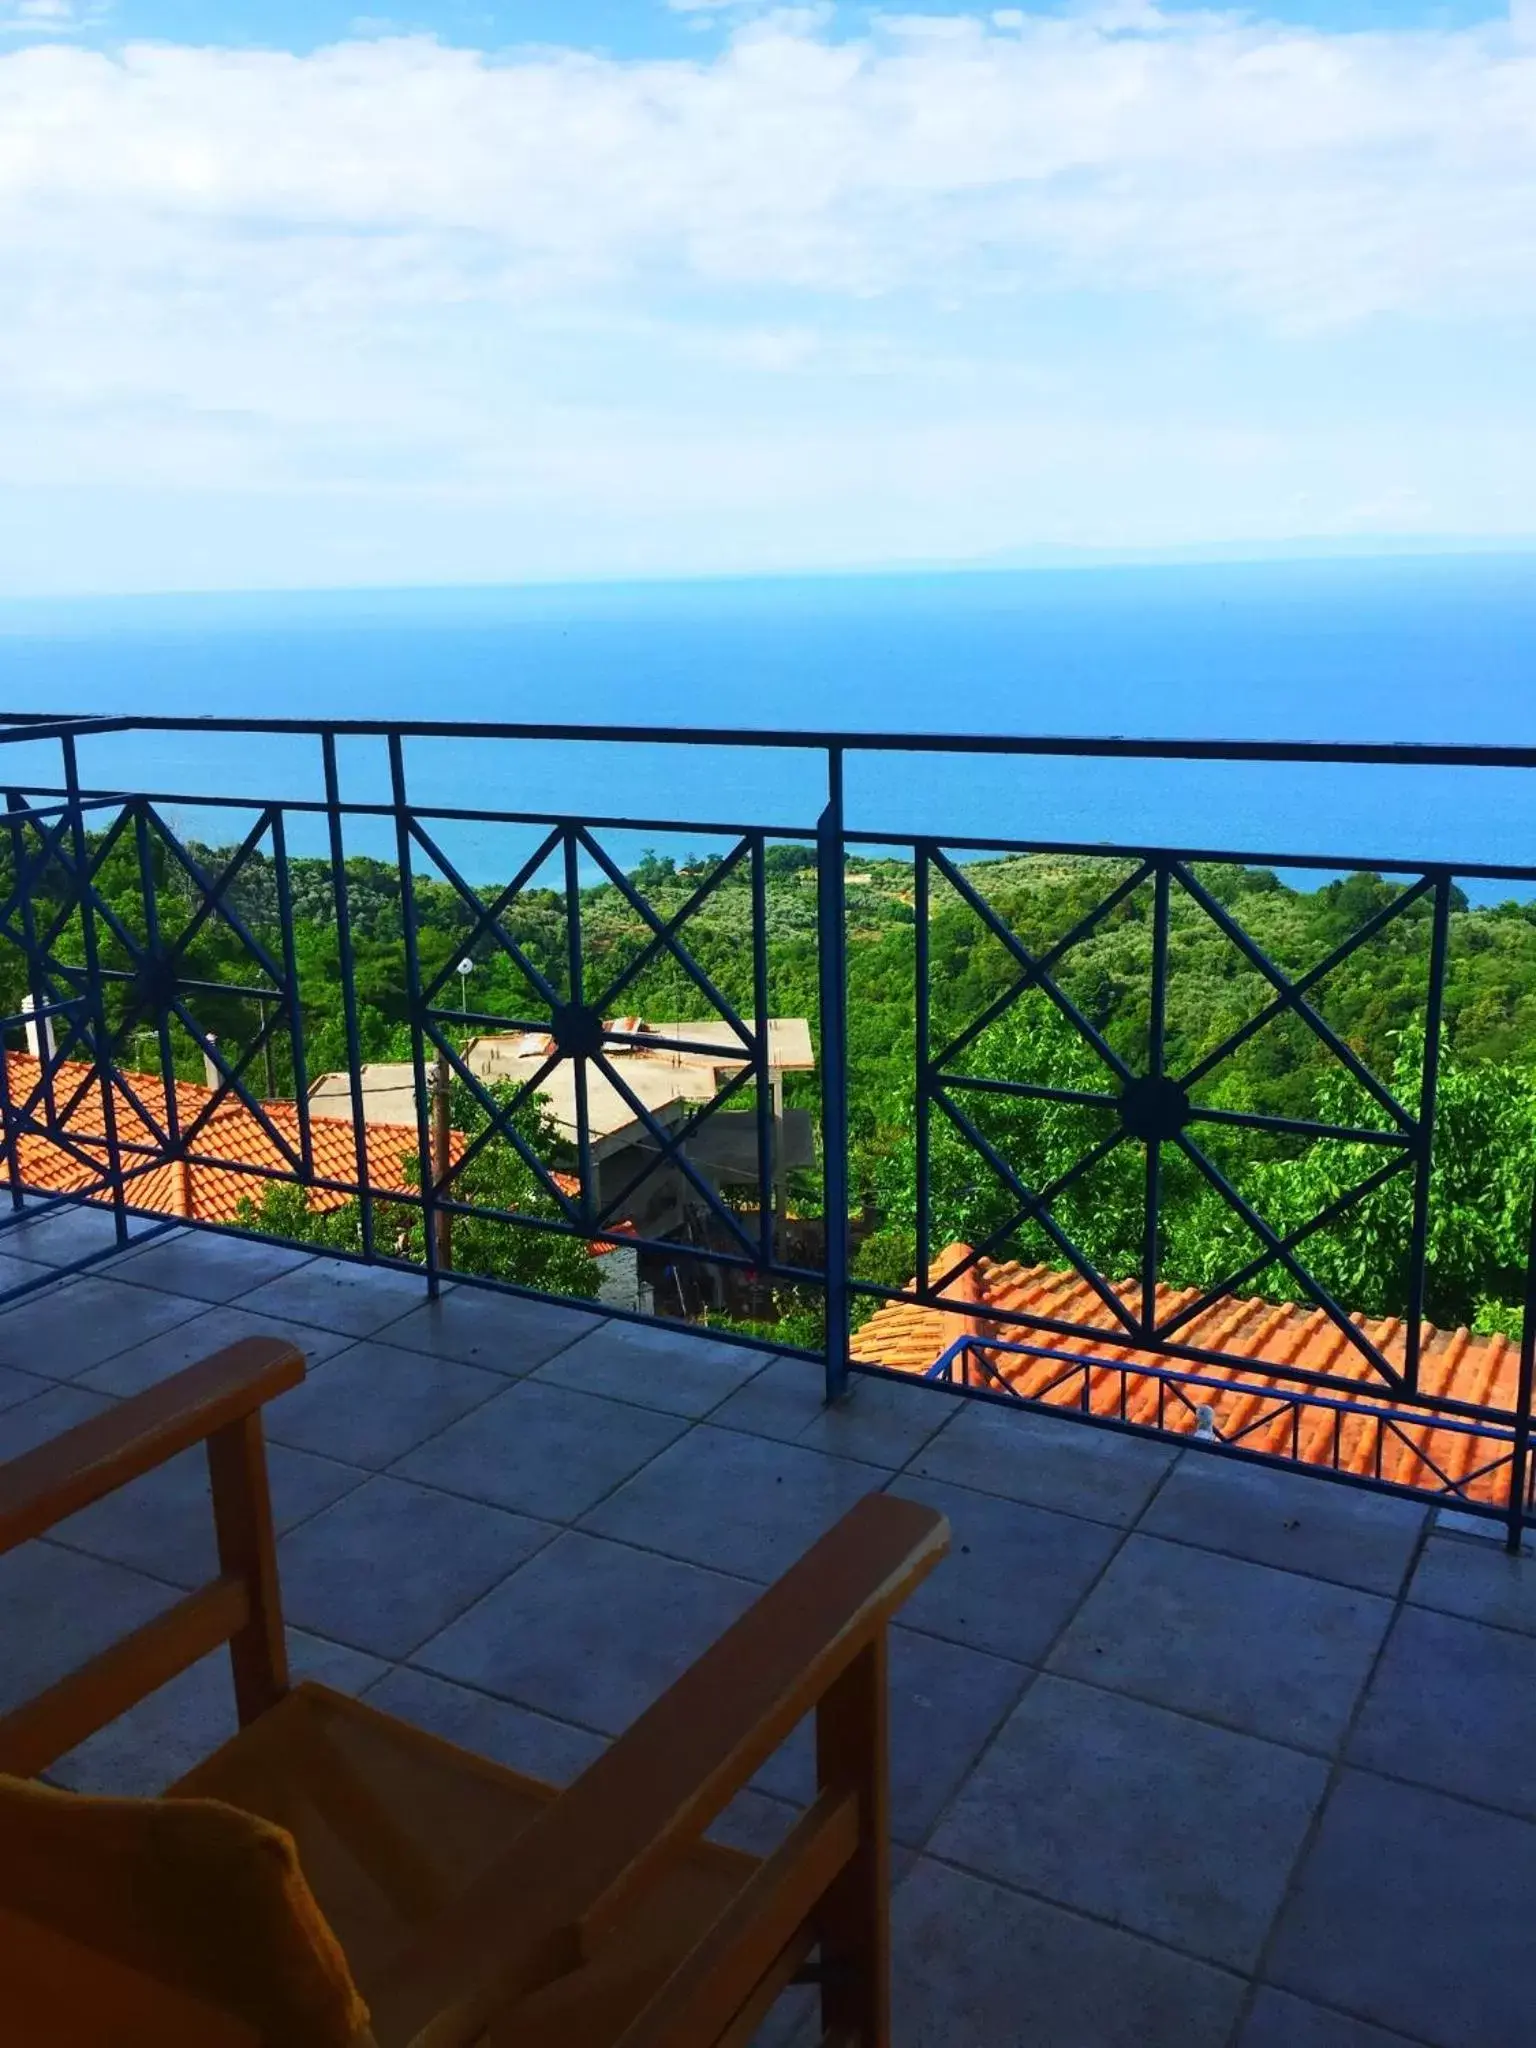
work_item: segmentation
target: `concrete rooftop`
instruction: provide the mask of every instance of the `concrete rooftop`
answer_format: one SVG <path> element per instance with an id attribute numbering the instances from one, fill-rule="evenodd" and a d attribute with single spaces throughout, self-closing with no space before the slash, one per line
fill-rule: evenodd
<path id="1" fill-rule="evenodd" d="M 885 1486 L 941 1505 L 954 1525 L 954 1554 L 906 1610 L 892 1650 L 897 2048 L 977 2043 L 992 2048 L 1501 2048 L 1532 2039 L 1529 1961 L 1536 1918 L 1536 1564 L 1434 1511 L 1058 1420 L 964 1403 L 933 1388 L 862 1381 L 839 1413 L 822 1410 L 816 1370 L 687 1334 L 459 1288 L 427 1307 L 419 1281 L 270 1247 L 182 1233 L 56 1285 L 0 1315 L 0 1459 L 16 1453 L 243 1333 L 290 1333 L 309 1355 L 311 1378 L 265 1411 L 293 1665 L 474 1747 L 556 1781 L 573 1775 L 854 1498 Z M 0 1562 L 0 1710 L 26 1697 L 213 1570 L 202 1454 L 193 1453 Z M 220 1652 L 70 1756 L 51 1774 L 71 1786 L 146 1793 L 172 1780 L 234 1727 L 227 1662 Z M 768 1847 L 807 1788 L 809 1746 L 798 1737 L 726 1817 L 733 1840 Z M 0 1284 L 12 1285 L 103 1240 L 106 1218 L 76 1211 L 6 1236 Z"/>

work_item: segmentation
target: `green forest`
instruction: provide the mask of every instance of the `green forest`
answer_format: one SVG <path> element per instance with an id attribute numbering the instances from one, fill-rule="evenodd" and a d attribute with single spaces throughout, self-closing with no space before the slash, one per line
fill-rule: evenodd
<path id="1" fill-rule="evenodd" d="M 1118 1095 L 1125 1075 L 1146 1072 L 1160 1027 L 1163 1072 L 1189 1081 L 1190 1138 L 1243 1204 L 1283 1239 L 1335 1204 L 1335 1220 L 1296 1239 L 1294 1255 L 1348 1309 L 1390 1315 L 1407 1307 L 1414 1188 L 1384 1091 L 1415 1116 L 1422 1094 L 1433 898 L 1368 872 L 1303 888 L 1261 867 L 1203 866 L 1169 885 L 1165 1013 L 1154 1008 L 1155 883 L 1122 856 L 973 858 L 919 878 L 908 858 L 850 856 L 845 867 L 851 1207 L 860 1220 L 855 1274 L 875 1287 L 901 1287 L 915 1267 L 918 917 L 926 893 L 930 1057 L 945 1076 L 931 1114 L 932 1251 L 958 1239 L 1029 1261 L 1068 1262 L 1040 1220 L 1018 1220 L 1021 1187 L 1112 1281 L 1140 1271 L 1147 1155 L 1110 1106 L 1076 1098 Z M 1536 1154 L 1536 907 L 1473 907 L 1455 893 L 1448 922 L 1425 1308 L 1434 1322 L 1517 1329 Z M 290 1035 L 246 936 L 284 966 L 277 870 L 263 846 L 249 852 L 209 913 L 196 875 L 157 834 L 125 831 L 95 846 L 99 947 L 120 1066 L 156 1068 L 158 1007 L 173 988 L 172 1049 L 178 1073 L 201 1080 L 202 1056 L 184 1018 L 211 1034 L 255 1093 L 294 1092 Z M 557 855 L 507 902 L 490 886 L 472 903 L 446 879 L 418 874 L 412 892 L 423 981 L 444 978 L 434 1006 L 458 1010 L 464 958 L 468 1009 L 481 1018 L 541 1023 L 549 1013 L 513 948 L 567 1001 L 573 948 Z M 713 985 L 749 1020 L 754 1008 L 753 902 L 748 859 L 645 854 L 629 878 Z M 586 875 L 578 896 L 583 999 L 605 1013 L 688 1019 L 714 1015 L 709 997 L 613 882 Z M 1293 1299 L 1305 1288 L 1199 1166 L 1165 1143 L 1158 1271 L 1172 1285 L 1208 1287 L 1241 1274 L 1242 1291 Z M 400 879 L 393 864 L 357 857 L 346 864 L 359 1037 L 365 1060 L 406 1059 L 411 1054 Z M 292 945 L 309 1079 L 347 1066 L 343 990 L 330 863 L 291 858 Z M 810 1017 L 819 1046 L 816 861 L 811 847 L 787 842 L 765 850 L 768 1013 Z M 473 1224 L 455 1249 L 466 1263 L 569 1292 L 591 1291 L 591 1262 L 580 1244 L 552 1232 Z M 460 1196 L 552 1221 L 555 1207 L 510 1146 L 490 1144 L 465 1176 Z M 39 855 L 29 878 L 37 927 L 60 962 L 80 962 L 86 938 L 64 869 Z M 285 1234 L 354 1242 L 356 1216 L 309 1217 L 296 1191 L 275 1188 L 256 1220 Z M 1286 1004 L 1222 922 L 1230 918 L 1288 978 L 1310 977 L 1305 1000 L 1336 1043 Z M 0 957 L 6 1015 L 17 1017 L 28 980 L 14 925 Z M 1344 1130 L 1345 1137 L 1239 1126 L 1220 1119 L 1235 1112 Z M 786 1288 L 778 1305 L 786 1337 L 806 1333 L 812 1306 Z M 530 1104 L 519 1127 L 544 1157 L 558 1158 L 553 1129 Z M 1060 1000 L 1029 979 L 1003 932 L 1050 966 Z M 799 1216 L 821 1213 L 820 1173 L 801 1173 L 791 1192 Z M 453 1100 L 454 1126 L 473 1136 L 485 1115 L 461 1087 Z M 191 846 L 193 866 L 220 877 L 234 849 Z M 788 1101 L 816 1107 L 818 1076 L 790 1075 Z M 1050 1100 L 1021 1099 L 988 1083 L 1026 1082 L 1054 1091 Z M 405 1209 L 394 1220 L 402 1249 L 421 1248 Z M 1380 1173 L 1381 1185 L 1354 1202 L 1349 1192 Z M 496 1025 L 449 1025 L 455 1037 Z"/>

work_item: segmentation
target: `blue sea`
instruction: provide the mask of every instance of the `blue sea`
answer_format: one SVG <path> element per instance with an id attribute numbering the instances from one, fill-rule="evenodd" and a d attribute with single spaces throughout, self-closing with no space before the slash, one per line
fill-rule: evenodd
<path id="1" fill-rule="evenodd" d="M 1536 743 L 1536 554 L 1103 567 L 632 585 L 38 601 L 0 603 L 0 705 L 9 710 L 517 721 L 940 733 Z M 1225 849 L 1256 858 L 1313 855 L 1337 866 L 1425 860 L 1536 866 L 1536 772 L 1011 760 L 904 755 L 849 759 L 848 823 L 868 832 Z M 674 844 L 650 829 L 608 836 L 623 861 L 646 842 L 676 853 L 720 844 L 713 825 L 810 826 L 824 798 L 824 765 L 814 753 L 420 741 L 408 749 L 410 795 L 421 804 L 687 822 Z M 134 736 L 88 742 L 82 764 L 92 785 L 164 792 L 185 829 L 218 836 L 191 798 L 213 790 L 257 798 L 319 795 L 318 747 L 302 741 Z M 478 881 L 508 873 L 526 834 L 464 825 L 443 829 L 457 862 Z M 344 795 L 366 803 L 388 791 L 382 744 L 353 740 L 343 750 Z M 57 781 L 56 756 L 12 748 L 6 780 Z M 385 827 L 359 821 L 348 845 L 390 855 Z M 1533 891 L 1487 879 L 1469 890 L 1483 901 Z M 319 851 L 318 825 L 295 822 L 294 847 Z"/>

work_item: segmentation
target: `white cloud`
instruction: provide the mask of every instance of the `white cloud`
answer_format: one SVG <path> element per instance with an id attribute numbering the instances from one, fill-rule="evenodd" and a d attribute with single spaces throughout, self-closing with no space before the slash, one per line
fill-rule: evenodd
<path id="1" fill-rule="evenodd" d="M 76 32 L 102 16 L 106 11 L 106 0 L 0 0 L 0 34 L 40 36 L 54 36 Z"/>
<path id="2" fill-rule="evenodd" d="M 358 39 L 309 55 L 141 44 L 110 51 L 30 41 L 0 56 L 0 487 L 100 476 L 119 488 L 396 491 L 427 499 L 544 490 L 574 506 L 584 490 L 636 505 L 740 488 L 778 505 L 792 471 L 808 490 L 822 450 L 841 445 L 847 476 L 888 495 L 880 447 L 927 436 L 909 457 L 927 490 L 962 492 L 971 474 L 1017 519 L 1008 474 L 1048 491 L 1031 449 L 1062 449 L 1060 416 L 998 433 L 945 409 L 976 361 L 1088 294 L 1101 330 L 1147 306 L 1221 338 L 1230 364 L 1278 336 L 1306 348 L 1371 322 L 1536 326 L 1536 45 L 1507 26 L 1337 35 L 1230 14 L 1167 15 L 1117 2 L 1110 11 L 885 20 L 858 40 L 834 39 L 812 10 L 769 11 L 697 61 L 625 61 L 547 50 L 498 59 L 421 37 Z M 762 413 L 739 382 L 684 446 L 678 428 L 711 401 L 686 380 L 706 358 L 716 373 L 799 393 L 830 377 L 900 393 L 883 419 L 827 387 L 817 416 Z M 1280 459 L 1268 424 L 1212 422 L 1211 477 Z M 1396 472 L 1339 482 L 1339 507 L 1420 503 L 1421 478 Z M 1067 371 L 1072 343 L 1040 344 L 1031 390 Z M 1493 455 L 1503 518 L 1536 517 Z M 1107 463 L 1108 442 L 1079 434 L 1078 447 Z M 1221 521 L 1214 482 L 1197 515 Z M 1173 427 L 1154 444 L 1177 467 Z"/>

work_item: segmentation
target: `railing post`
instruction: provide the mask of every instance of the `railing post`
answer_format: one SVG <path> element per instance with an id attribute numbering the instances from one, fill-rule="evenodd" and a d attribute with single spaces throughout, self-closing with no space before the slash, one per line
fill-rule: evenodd
<path id="1" fill-rule="evenodd" d="M 327 729 L 321 736 L 331 870 L 331 881 L 346 1038 L 363 1256 L 370 1261 L 374 1256 L 373 1206 L 366 1132 L 366 1107 L 362 1077 L 362 1059 L 345 856 L 345 848 L 335 733 Z"/>
<path id="2" fill-rule="evenodd" d="M 846 1392 L 848 1373 L 848 1125 L 846 1047 L 846 931 L 844 853 L 843 751 L 836 745 L 828 749 L 828 796 L 817 826 L 818 890 L 818 945 L 820 988 L 825 1301 L 825 1396 L 830 1403 Z"/>
<path id="3" fill-rule="evenodd" d="M 424 1252 L 429 1299 L 439 1294 L 439 1276 L 435 1174 L 431 1137 L 422 996 L 411 848 L 411 836 L 401 735 L 398 729 L 389 732 L 388 747 L 396 830 L 398 880 L 400 889 L 417 1115 L 418 1156 L 420 1164 Z"/>
<path id="4" fill-rule="evenodd" d="M 115 1098 L 112 1075 L 112 1046 L 106 1012 L 90 865 L 89 845 L 84 820 L 74 735 L 65 732 L 61 743 L 78 893 L 85 978 L 89 995 L 94 1059 L 101 1092 L 104 1137 L 112 1192 L 112 1203 L 116 1241 L 121 1248 L 128 1240 L 121 1151 L 118 1140 Z"/>

